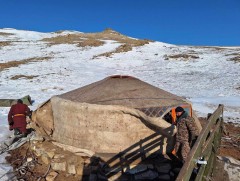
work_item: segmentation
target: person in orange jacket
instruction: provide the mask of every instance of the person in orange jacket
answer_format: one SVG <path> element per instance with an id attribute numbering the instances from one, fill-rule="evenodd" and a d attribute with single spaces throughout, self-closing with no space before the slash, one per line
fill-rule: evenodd
<path id="1" fill-rule="evenodd" d="M 25 135 L 27 134 L 27 130 L 26 128 L 27 124 L 26 119 L 27 116 L 31 116 L 31 112 L 28 106 L 22 103 L 24 102 L 20 99 L 18 101 L 17 99 L 17 104 L 11 106 L 10 110 L 8 114 L 9 131 L 10 130 L 14 130 L 14 135 L 18 135 L 21 134 Z"/>

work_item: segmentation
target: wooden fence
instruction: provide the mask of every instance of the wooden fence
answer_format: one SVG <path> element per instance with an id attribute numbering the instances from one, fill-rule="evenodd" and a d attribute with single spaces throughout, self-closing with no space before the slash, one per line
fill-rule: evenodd
<path id="1" fill-rule="evenodd" d="M 213 114 L 209 117 L 208 122 L 206 126 L 201 132 L 194 146 L 190 152 L 188 158 L 184 164 L 176 180 L 179 181 L 188 181 L 191 179 L 190 178 L 196 181 L 203 180 L 211 180 L 209 179 L 213 171 L 214 166 L 217 154 L 217 151 L 220 145 L 221 137 L 222 133 L 223 119 L 222 114 L 223 116 L 223 105 L 219 105 L 219 106 Z M 202 160 L 207 161 L 207 164 L 197 164 L 197 161 L 201 159 L 202 157 Z M 193 179 L 191 177 L 193 173 L 194 170 L 196 174 Z"/>

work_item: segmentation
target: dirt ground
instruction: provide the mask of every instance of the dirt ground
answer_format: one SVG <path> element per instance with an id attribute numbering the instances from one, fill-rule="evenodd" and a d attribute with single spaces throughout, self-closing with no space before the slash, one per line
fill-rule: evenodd
<path id="1" fill-rule="evenodd" d="M 240 125 L 238 125 L 231 123 L 225 123 L 224 125 L 226 134 L 223 135 L 221 142 L 220 152 L 219 155 L 222 156 L 230 156 L 238 160 L 240 160 Z"/>
<path id="2" fill-rule="evenodd" d="M 224 170 L 224 166 L 223 162 L 219 161 L 221 160 L 216 160 L 215 167 L 213 171 L 213 173 L 212 180 L 215 181 L 229 181 L 229 179 L 227 171 Z"/>
<path id="3" fill-rule="evenodd" d="M 221 146 L 219 151 L 219 155 L 222 156 L 229 156 L 234 158 L 238 160 L 240 160 L 240 125 L 238 125 L 231 123 L 224 123 L 224 133 L 222 137 Z M 35 155 L 34 159 L 36 159 L 35 163 L 36 163 L 34 167 L 33 168 L 28 170 L 27 174 L 24 176 L 20 177 L 19 172 L 15 172 L 19 179 L 20 178 L 31 181 L 39 180 L 45 180 L 46 175 L 52 171 L 49 165 L 44 164 L 41 159 L 38 159 Z M 33 153 L 30 151 L 29 146 L 30 145 L 26 144 L 21 147 L 15 150 L 8 152 L 11 154 L 6 159 L 15 169 L 22 165 L 24 161 L 28 157 L 33 157 Z M 228 177 L 226 171 L 223 171 L 223 165 L 224 164 L 219 161 L 217 161 L 215 169 L 213 176 L 214 180 L 229 180 L 227 179 Z M 80 177 L 82 176 L 73 175 L 58 171 L 58 175 L 55 180 L 58 181 L 66 181 L 64 180 L 72 181 L 79 180 L 83 180 L 85 179 Z M 206 121 L 200 119 L 202 124 L 206 124 Z"/>
<path id="4" fill-rule="evenodd" d="M 6 157 L 7 162 L 11 164 L 14 169 L 14 170 L 18 169 L 22 166 L 23 166 L 26 159 L 30 157 L 35 159 L 35 162 L 34 167 L 30 168 L 26 168 L 27 172 L 24 176 L 19 173 L 21 172 L 17 171 L 15 172 L 15 176 L 16 175 L 18 179 L 22 179 L 25 181 L 41 181 L 45 180 L 46 176 L 52 171 L 54 171 L 48 166 L 50 165 L 44 164 L 42 160 L 37 158 L 29 148 L 29 146 L 27 143 L 15 150 L 9 152 L 10 154 L 11 155 Z M 65 172 L 57 171 L 58 175 L 56 178 L 57 181 L 74 181 L 78 180 L 79 181 L 79 177 L 77 177 L 73 175 L 64 173 Z"/>
<path id="5" fill-rule="evenodd" d="M 234 158 L 238 160 L 240 160 L 240 124 L 237 124 L 229 122 L 230 123 L 224 123 L 223 133 L 221 141 L 221 144 L 219 152 L 219 156 L 229 156 Z M 199 118 L 203 128 L 206 124 L 206 118 Z"/>

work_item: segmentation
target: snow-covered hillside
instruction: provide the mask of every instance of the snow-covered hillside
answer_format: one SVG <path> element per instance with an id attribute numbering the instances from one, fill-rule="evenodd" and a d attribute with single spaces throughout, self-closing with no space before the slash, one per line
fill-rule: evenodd
<path id="1" fill-rule="evenodd" d="M 179 46 L 158 42 L 145 41 L 127 37 L 111 30 L 100 33 L 92 34 L 86 34 L 74 31 L 63 31 L 52 33 L 44 33 L 11 29 L 0 29 L 0 98 L 19 98 L 29 94 L 35 101 L 31 109 L 35 110 L 38 105 L 52 96 L 57 94 L 61 94 L 68 91 L 99 80 L 114 74 L 121 74 L 134 76 L 153 85 L 173 93 L 187 98 L 193 103 L 193 107 L 197 112 L 199 116 L 206 116 L 207 113 L 212 112 L 217 108 L 218 104 L 225 104 L 225 109 L 224 116 L 225 120 L 240 123 L 240 47 L 205 47 Z M 7 120 L 7 115 L 10 108 L 0 108 L 0 142 L 9 134 Z"/>
<path id="2" fill-rule="evenodd" d="M 43 33 L 11 29 L 0 29 L 0 87 L 1 91 L 0 98 L 18 98 L 28 94 L 36 101 L 31 109 L 35 109 L 37 105 L 54 95 L 63 93 L 101 79 L 114 74 L 121 74 L 134 76 L 156 86 L 176 94 L 187 98 L 193 102 L 193 108 L 198 112 L 199 116 L 205 116 L 208 112 L 212 112 L 220 103 L 225 105 L 225 120 L 228 121 L 240 122 L 240 62 L 236 60 L 240 55 L 240 47 L 202 47 L 178 46 L 157 42 L 150 42 L 141 46 L 133 46 L 132 50 L 113 53 L 108 56 L 98 56 L 115 50 L 124 43 L 113 38 L 107 40 L 105 36 L 95 36 L 103 43 L 98 46 L 78 46 L 77 36 L 80 35 L 82 41 L 87 37 L 82 37 L 83 33 L 74 31 L 64 31 L 53 33 Z M 56 43 L 49 42 L 48 39 L 64 36 L 68 37 L 68 35 L 72 35 L 77 39 L 70 42 L 66 40 Z M 7 125 L 6 117 L 9 108 L 1 108 L 0 117 L 1 125 Z M 109 34 L 116 34 L 120 36 L 126 37 L 110 30 Z M 16 63 L 12 67 L 12 62 Z"/>

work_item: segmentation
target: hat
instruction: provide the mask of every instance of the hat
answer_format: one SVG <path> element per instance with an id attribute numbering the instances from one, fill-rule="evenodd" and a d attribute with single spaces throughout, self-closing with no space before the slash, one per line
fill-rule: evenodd
<path id="1" fill-rule="evenodd" d="M 19 100 L 18 98 L 17 103 L 19 103 L 23 104 L 23 102 L 20 98 Z"/>
<path id="2" fill-rule="evenodd" d="M 175 110 L 175 112 L 184 112 L 184 109 L 181 107 L 177 107 Z"/>

